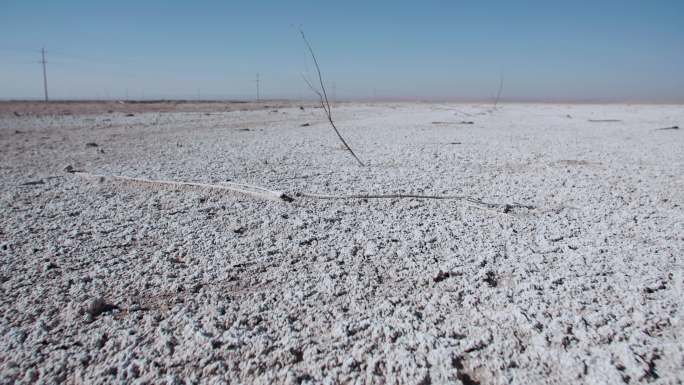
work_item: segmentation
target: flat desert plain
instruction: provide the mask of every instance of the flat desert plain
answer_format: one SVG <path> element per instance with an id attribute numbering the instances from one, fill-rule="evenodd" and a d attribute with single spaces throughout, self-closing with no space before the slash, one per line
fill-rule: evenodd
<path id="1" fill-rule="evenodd" d="M 0 118 L 0 384 L 199 384 L 322 384 L 353 383 L 422 384 L 681 384 L 684 379 L 684 129 L 684 107 L 673 105 L 578 105 L 524 104 L 487 105 L 420 103 L 340 103 L 331 110 L 338 127 L 365 166 L 361 168 L 340 144 L 320 108 L 289 103 L 244 106 L 226 103 L 168 106 L 3 103 Z M 280 191 L 293 200 L 286 201 L 221 189 L 238 183 Z M 200 183 L 220 187 L 168 184 L 163 181 Z M 152 182 L 121 179 L 116 176 L 158 181 Z"/>

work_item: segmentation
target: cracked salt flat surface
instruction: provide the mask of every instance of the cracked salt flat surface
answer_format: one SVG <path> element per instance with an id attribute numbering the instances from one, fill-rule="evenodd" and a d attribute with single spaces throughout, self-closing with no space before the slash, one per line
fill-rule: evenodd
<path id="1" fill-rule="evenodd" d="M 684 373 L 684 351 L 682 319 L 684 228 L 684 138 L 681 130 L 654 130 L 683 122 L 682 106 L 626 106 L 506 105 L 491 114 L 487 105 L 407 104 L 345 104 L 333 109 L 341 130 L 359 156 L 371 166 L 361 169 L 341 148 L 318 109 L 281 108 L 274 110 L 189 113 L 108 114 L 89 116 L 0 116 L 0 210 L 0 300 L 0 376 L 2 383 L 462 383 L 466 384 L 591 383 L 681 383 Z M 210 183 L 229 181 L 253 184 L 294 193 L 421 193 L 466 195 L 493 202 L 533 204 L 537 210 L 506 215 L 462 206 L 456 202 L 421 200 L 366 200 L 340 201 L 297 199 L 291 203 L 262 201 L 247 197 L 86 181 L 63 171 L 65 166 L 100 174 Z"/>

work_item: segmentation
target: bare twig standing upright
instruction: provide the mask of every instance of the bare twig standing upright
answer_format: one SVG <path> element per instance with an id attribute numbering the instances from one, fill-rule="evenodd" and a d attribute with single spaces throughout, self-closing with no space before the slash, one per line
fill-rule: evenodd
<path id="1" fill-rule="evenodd" d="M 307 47 L 315 65 L 320 86 L 320 90 L 313 86 L 313 84 L 304 76 L 302 76 L 304 80 L 312 91 L 318 95 L 320 103 L 326 114 L 327 119 L 338 137 L 344 146 L 361 166 L 365 165 L 357 156 L 341 135 L 332 118 L 331 109 L 327 94 L 322 77 L 320 68 L 313 50 L 304 33 L 304 32 L 300 27 L 299 31 L 303 40 Z"/>
<path id="2" fill-rule="evenodd" d="M 493 109 L 496 110 L 498 105 L 503 88 L 504 84 L 504 79 L 503 74 L 500 74 L 500 82 L 499 87 L 496 98 L 495 100 Z"/>

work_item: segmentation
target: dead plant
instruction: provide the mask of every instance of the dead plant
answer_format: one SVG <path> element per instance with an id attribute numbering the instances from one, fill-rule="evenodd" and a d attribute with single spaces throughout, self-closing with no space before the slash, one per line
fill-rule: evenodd
<path id="1" fill-rule="evenodd" d="M 343 145 L 360 165 L 364 167 L 364 164 L 357 156 L 342 136 L 336 126 L 332 117 L 331 109 L 321 72 L 318 62 L 311 45 L 305 35 L 303 29 L 299 28 L 299 31 L 303 40 L 307 47 L 315 66 L 320 86 L 320 90 L 313 85 L 306 76 L 302 75 L 303 79 L 312 91 L 318 95 L 320 104 L 324 111 L 327 119 L 336 134 Z"/>

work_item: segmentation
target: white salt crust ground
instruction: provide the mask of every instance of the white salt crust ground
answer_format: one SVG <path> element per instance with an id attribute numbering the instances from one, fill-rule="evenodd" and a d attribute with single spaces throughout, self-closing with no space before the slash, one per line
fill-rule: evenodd
<path id="1" fill-rule="evenodd" d="M 342 133 L 369 167 L 360 168 L 340 146 L 319 109 L 288 108 L 277 110 L 82 116 L 0 116 L 0 384 L 111 383 L 154 384 L 230 383 L 573 384 L 681 384 L 684 378 L 683 268 L 684 236 L 684 130 L 655 130 L 684 123 L 683 106 L 599 106 L 505 105 L 491 114 L 487 105 L 408 104 L 340 105 L 333 110 Z M 492 202 L 532 204 L 538 209 L 505 215 L 461 206 L 456 201 L 400 200 L 341 201 L 298 199 L 291 203 L 256 200 L 250 197 L 89 181 L 63 171 L 66 165 L 92 173 L 208 183 L 244 182 L 289 192 L 462 194 Z"/>

